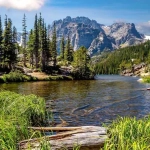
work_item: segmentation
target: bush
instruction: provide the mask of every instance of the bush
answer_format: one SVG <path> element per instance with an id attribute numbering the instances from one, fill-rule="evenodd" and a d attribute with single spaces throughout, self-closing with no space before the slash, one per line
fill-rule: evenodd
<path id="1" fill-rule="evenodd" d="M 19 71 L 13 71 L 15 72 L 12 71 L 8 74 L 4 74 L 2 77 L 3 81 L 6 82 L 17 82 L 30 81 L 31 79 L 31 77 L 26 75 L 25 75 Z"/>

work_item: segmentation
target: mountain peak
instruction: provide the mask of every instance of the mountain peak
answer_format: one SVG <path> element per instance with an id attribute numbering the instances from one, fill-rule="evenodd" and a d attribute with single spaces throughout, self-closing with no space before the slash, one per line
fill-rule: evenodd
<path id="1" fill-rule="evenodd" d="M 65 22 L 66 20 L 67 22 L 72 21 L 72 18 L 69 16 L 68 16 L 62 20 Z"/>
<path id="2" fill-rule="evenodd" d="M 121 22 L 117 22 L 109 26 L 105 26 L 101 24 L 94 20 L 91 20 L 87 17 L 81 16 L 75 17 L 77 18 L 72 18 L 68 16 L 62 20 L 55 21 L 56 25 L 58 41 L 58 47 L 60 47 L 60 41 L 63 34 L 66 40 L 69 34 L 69 38 L 70 36 L 72 47 L 73 45 L 74 50 L 77 50 L 80 46 L 84 45 L 88 50 L 89 48 L 89 52 L 93 55 L 96 53 L 101 52 L 104 50 L 113 50 L 120 47 L 120 46 L 125 45 L 127 46 L 130 45 L 138 44 L 143 41 L 143 37 L 137 31 L 134 24 L 132 23 Z"/>

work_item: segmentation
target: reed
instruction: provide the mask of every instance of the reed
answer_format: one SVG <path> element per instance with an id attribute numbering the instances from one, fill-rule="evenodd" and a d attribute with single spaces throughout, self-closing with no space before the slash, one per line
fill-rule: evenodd
<path id="1" fill-rule="evenodd" d="M 109 126 L 109 130 L 108 131 L 109 137 L 107 141 L 105 142 L 103 150 L 149 150 L 150 148 L 150 116 L 143 119 L 138 120 L 135 118 L 130 118 L 126 117 L 124 118 L 120 118 L 115 121 Z"/>
<path id="2" fill-rule="evenodd" d="M 16 150 L 18 146 L 17 143 L 22 140 L 37 137 L 39 137 L 40 133 L 32 131 L 32 130 L 28 131 L 28 126 L 34 125 L 39 126 L 42 121 L 45 120 L 45 101 L 41 98 L 38 97 L 34 95 L 30 95 L 26 96 L 7 91 L 1 91 L 0 94 L 0 149 L 5 150 Z"/>

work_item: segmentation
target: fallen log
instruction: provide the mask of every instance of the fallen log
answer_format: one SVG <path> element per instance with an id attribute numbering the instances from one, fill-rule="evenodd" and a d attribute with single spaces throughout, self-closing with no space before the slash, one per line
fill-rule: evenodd
<path id="1" fill-rule="evenodd" d="M 81 127 L 28 127 L 28 129 L 30 129 L 42 131 L 69 131 L 74 130 L 81 129 Z"/>
<path id="2" fill-rule="evenodd" d="M 61 130 L 66 132 L 57 133 L 59 134 L 49 136 L 45 136 L 41 138 L 38 138 L 21 141 L 19 144 L 19 149 L 22 150 L 28 150 L 29 146 L 31 150 L 40 150 L 41 146 L 41 142 L 42 140 L 46 140 L 50 145 L 51 146 L 51 150 L 60 150 L 64 148 L 64 147 L 67 149 L 74 149 L 72 148 L 76 145 L 80 146 L 80 150 L 89 149 L 95 150 L 99 150 L 102 146 L 103 148 L 104 143 L 107 138 L 107 132 L 106 128 L 102 127 L 92 126 L 84 126 L 80 127 L 64 127 L 64 130 L 63 127 L 51 127 L 48 129 L 53 129 L 53 131 Z M 31 127 L 29 128 L 36 129 L 41 129 L 37 127 L 36 128 Z M 49 127 L 46 128 L 46 132 L 48 128 Z M 41 128 L 44 129 L 44 127 Z"/>

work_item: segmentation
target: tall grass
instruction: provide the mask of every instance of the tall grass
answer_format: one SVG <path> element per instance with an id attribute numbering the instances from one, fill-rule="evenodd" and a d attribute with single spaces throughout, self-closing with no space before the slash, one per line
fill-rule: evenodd
<path id="1" fill-rule="evenodd" d="M 28 126 L 35 124 L 38 126 L 40 125 L 41 121 L 45 120 L 45 101 L 41 98 L 38 97 L 34 95 L 30 95 L 26 96 L 7 91 L 1 91 L 0 94 L 0 149 L 3 150 L 16 150 L 17 148 L 17 143 L 22 140 L 27 139 L 33 137 L 37 137 L 35 136 L 39 133 L 33 133 L 32 131 L 28 131 Z"/>
<path id="2" fill-rule="evenodd" d="M 130 118 L 124 117 L 126 118 L 120 118 L 113 122 L 109 127 L 109 138 L 105 143 L 103 150 L 149 150 L 150 148 L 150 115 L 149 117 L 139 120 L 138 120 L 135 118 Z"/>

